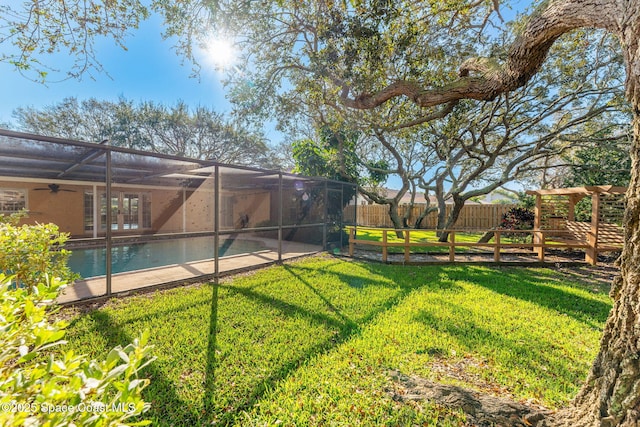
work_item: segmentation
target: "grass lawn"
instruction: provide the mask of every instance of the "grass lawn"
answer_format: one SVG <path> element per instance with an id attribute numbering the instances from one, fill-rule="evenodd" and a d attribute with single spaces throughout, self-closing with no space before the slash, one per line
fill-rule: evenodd
<path id="1" fill-rule="evenodd" d="M 605 289 L 549 269 L 466 266 L 399 266 L 316 257 L 228 279 L 217 287 L 210 285 L 192 286 L 117 300 L 98 310 L 77 314 L 67 332 L 68 345 L 80 352 L 96 357 L 115 345 L 127 343 L 142 330 L 149 329 L 157 360 L 144 373 L 152 380 L 144 395 L 153 405 L 148 417 L 160 426 L 235 425 L 418 425 L 457 426 L 465 423 L 462 415 L 434 404 L 401 403 L 393 401 L 388 393 L 394 386 L 388 375 L 391 370 L 511 396 L 518 400 L 530 399 L 552 408 L 566 404 L 578 390 L 597 351 L 599 337 L 611 305 Z"/>
<path id="2" fill-rule="evenodd" d="M 439 243 L 435 230 L 410 230 L 409 237 L 411 243 L 423 244 L 425 246 L 415 246 L 411 248 L 411 252 L 449 253 L 449 246 L 433 246 L 432 244 Z M 380 242 L 383 240 L 382 230 L 357 228 L 357 239 Z M 484 233 L 478 232 L 455 232 L 455 241 L 459 243 L 477 243 Z M 515 243 L 532 240 L 529 233 L 518 234 L 519 239 L 515 240 L 504 235 L 500 238 L 502 243 Z M 476 251 L 493 251 L 493 248 L 483 248 L 457 247 L 455 252 L 462 253 Z M 387 232 L 387 241 L 391 243 L 404 243 L 404 238 L 398 238 L 394 232 Z M 382 252 L 382 247 L 361 245 L 358 249 Z M 388 253 L 403 253 L 405 248 L 399 247 L 388 247 Z M 494 243 L 496 240 L 492 237 L 489 243 Z"/>

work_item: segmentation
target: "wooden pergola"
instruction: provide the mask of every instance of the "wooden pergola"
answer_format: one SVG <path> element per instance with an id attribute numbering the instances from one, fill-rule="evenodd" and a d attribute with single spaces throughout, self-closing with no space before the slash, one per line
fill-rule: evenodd
<path id="1" fill-rule="evenodd" d="M 534 240 L 535 248 L 540 259 L 544 259 L 544 249 L 553 245 L 546 245 L 546 240 L 561 240 L 571 247 L 586 249 L 585 261 L 595 266 L 599 252 L 620 250 L 624 242 L 622 223 L 624 211 L 624 198 L 627 188 L 616 186 L 586 186 L 582 187 L 555 189 L 527 190 L 527 194 L 536 196 L 534 228 Z M 591 222 L 576 221 L 575 214 L 576 204 L 585 197 L 590 197 L 592 201 Z"/>

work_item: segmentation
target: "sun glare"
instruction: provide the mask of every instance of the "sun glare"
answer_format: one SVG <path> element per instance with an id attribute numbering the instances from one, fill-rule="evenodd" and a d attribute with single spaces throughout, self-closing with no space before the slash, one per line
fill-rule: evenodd
<path id="1" fill-rule="evenodd" d="M 206 44 L 206 54 L 209 62 L 217 69 L 223 71 L 228 69 L 233 66 L 233 64 L 236 58 L 236 53 L 233 44 L 230 40 L 218 38 L 213 38 Z"/>

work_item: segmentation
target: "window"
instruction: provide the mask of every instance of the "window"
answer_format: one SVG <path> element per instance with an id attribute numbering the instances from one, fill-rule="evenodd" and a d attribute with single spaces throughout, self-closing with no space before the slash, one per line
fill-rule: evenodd
<path id="1" fill-rule="evenodd" d="M 27 197 L 26 199 L 27 191 L 24 189 L 0 189 L 0 213 L 14 213 L 19 211 L 23 209 L 27 209 Z"/>
<path id="2" fill-rule="evenodd" d="M 93 231 L 94 227 L 93 208 L 93 192 L 89 191 L 85 191 L 84 196 L 84 227 L 85 231 Z"/>

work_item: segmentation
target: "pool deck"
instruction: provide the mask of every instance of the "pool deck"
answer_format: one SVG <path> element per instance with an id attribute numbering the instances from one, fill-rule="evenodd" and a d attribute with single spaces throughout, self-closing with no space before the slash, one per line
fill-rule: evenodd
<path id="1" fill-rule="evenodd" d="M 161 285 L 196 279 L 201 276 L 206 281 L 214 275 L 214 259 L 204 260 L 115 274 L 112 275 L 112 294 L 123 294 L 128 292 Z M 222 275 L 257 268 L 278 262 L 278 250 L 268 249 L 252 253 L 236 255 L 220 258 L 219 263 L 219 270 Z M 106 278 L 102 276 L 76 281 L 73 285 L 66 287 L 58 298 L 58 302 L 64 304 L 76 302 L 82 300 L 102 297 L 106 295 Z M 292 242 L 282 242 L 282 260 L 291 259 L 316 253 L 322 250 L 321 246 Z"/>

